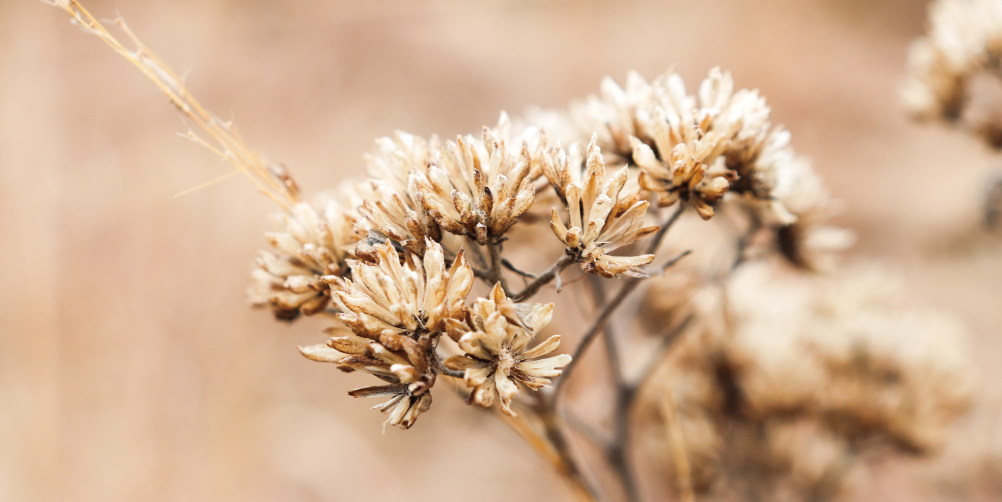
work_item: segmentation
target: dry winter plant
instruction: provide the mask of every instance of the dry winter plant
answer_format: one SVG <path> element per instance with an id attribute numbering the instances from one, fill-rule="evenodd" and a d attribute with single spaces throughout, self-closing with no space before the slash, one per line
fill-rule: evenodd
<path id="1" fill-rule="evenodd" d="M 671 71 L 649 81 L 631 71 L 622 85 L 607 77 L 597 94 L 561 110 L 532 110 L 513 120 L 503 113 L 496 124 L 457 138 L 420 137 L 402 132 L 378 140 L 359 176 L 326 198 L 305 197 L 289 173 L 246 145 L 232 124 L 217 119 L 194 99 L 182 80 L 116 19 L 133 46 L 125 47 L 75 0 L 55 1 L 86 32 L 100 38 L 152 80 L 198 129 L 186 134 L 233 165 L 279 206 L 279 229 L 266 235 L 270 247 L 259 255 L 248 292 L 250 303 L 285 321 L 318 315 L 331 319 L 327 343 L 299 348 L 305 357 L 344 371 L 370 373 L 373 385 L 349 392 L 355 398 L 376 398 L 385 425 L 409 429 L 433 409 L 433 398 L 450 399 L 459 387 L 468 404 L 495 410 L 540 453 L 583 499 L 643 499 L 668 490 L 682 498 L 833 498 L 862 459 L 884 452 L 924 453 L 936 449 L 947 425 L 966 407 L 970 380 L 954 324 L 937 316 L 905 315 L 883 293 L 888 278 L 826 273 L 853 236 L 828 224 L 837 207 L 808 161 L 793 152 L 790 132 L 770 122 L 770 108 L 757 91 L 737 88 L 730 74 L 714 67 L 693 92 Z M 973 69 L 998 70 L 987 48 L 944 80 L 918 76 L 909 96 L 930 113 L 952 115 L 957 99 L 952 95 Z M 581 334 L 553 315 L 578 299 L 568 289 L 580 289 L 592 298 L 595 314 Z M 598 365 L 582 366 L 583 357 L 600 337 L 613 392 L 611 399 L 596 406 L 588 390 L 604 386 Z M 516 263 L 526 248 L 555 257 L 550 264 Z M 642 477 L 639 466 L 660 465 L 663 475 Z M 536 295 L 555 293 L 561 303 L 541 303 Z"/>
<path id="2" fill-rule="evenodd" d="M 914 41 L 909 54 L 910 77 L 901 90 L 903 102 L 915 118 L 921 120 L 941 120 L 961 127 L 980 138 L 994 150 L 1002 149 L 1002 2 L 995 0 L 938 0 L 929 5 L 929 34 Z M 1002 208 L 1002 177 L 991 184 L 986 195 L 985 222 L 989 227 L 998 227 Z"/>

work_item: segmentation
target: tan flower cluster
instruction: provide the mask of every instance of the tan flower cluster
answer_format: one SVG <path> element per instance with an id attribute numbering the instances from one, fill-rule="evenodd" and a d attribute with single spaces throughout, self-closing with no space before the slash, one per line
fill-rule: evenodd
<path id="1" fill-rule="evenodd" d="M 471 310 L 469 327 L 456 325 L 461 329 L 449 330 L 465 354 L 451 357 L 444 364 L 451 369 L 464 372 L 464 380 L 473 390 L 468 401 L 488 408 L 493 404 L 495 396 L 500 398 L 500 407 L 503 413 L 512 416 L 517 415 L 511 408 L 511 401 L 518 393 L 520 385 L 536 391 L 550 383 L 549 379 L 560 375 L 562 367 L 570 363 L 571 357 L 565 354 L 539 359 L 557 349 L 560 341 L 559 335 L 552 336 L 528 350 L 528 345 L 539 331 L 551 321 L 553 304 L 527 306 L 516 304 L 506 297 L 500 285 L 495 285 L 488 298 L 478 299 Z"/>
<path id="2" fill-rule="evenodd" d="M 417 172 L 416 193 L 424 208 L 444 230 L 457 235 L 469 236 L 482 245 L 487 244 L 489 238 L 496 239 L 504 235 L 532 205 L 535 199 L 534 180 L 538 175 L 539 168 L 533 169 L 533 152 L 537 156 L 545 142 L 536 137 L 531 151 L 529 141 L 523 141 L 520 145 L 508 143 L 499 131 L 485 127 L 480 141 L 470 135 L 458 137 L 455 142 L 447 142 L 441 153 L 440 162 L 431 164 L 424 172 Z"/>
<path id="3" fill-rule="evenodd" d="M 442 234 L 438 224 L 426 211 L 416 188 L 414 173 L 419 172 L 438 159 L 440 148 L 437 138 L 425 139 L 399 131 L 391 138 L 385 137 L 376 140 L 377 151 L 364 157 L 370 179 L 359 187 L 360 196 L 364 199 L 359 211 L 365 220 L 365 226 L 380 233 L 388 238 L 399 242 L 401 246 L 420 256 L 424 255 L 426 239 L 441 241 Z M 367 246 L 363 254 L 372 254 Z"/>
<path id="4" fill-rule="evenodd" d="M 606 175 L 605 163 L 595 135 L 587 147 L 587 160 L 583 161 L 577 151 L 577 144 L 571 146 L 570 153 L 557 149 L 552 150 L 544 157 L 543 170 L 568 212 L 568 223 L 564 223 L 556 208 L 552 210 L 551 227 L 554 233 L 566 246 L 566 250 L 585 271 L 609 278 L 622 274 L 640 277 L 645 276 L 640 267 L 652 262 L 655 255 L 649 254 L 629 257 L 609 255 L 613 251 L 655 233 L 660 227 L 644 225 L 644 218 L 650 203 L 642 199 L 640 191 L 635 189 L 623 194 L 631 173 L 628 167 L 623 167 L 610 175 Z"/>
<path id="5" fill-rule="evenodd" d="M 994 0 L 937 0 L 929 6 L 929 30 L 927 35 L 913 42 L 909 54 L 909 64 L 910 76 L 902 90 L 902 97 L 912 113 L 921 118 L 945 118 L 951 120 L 959 118 L 968 96 L 967 87 L 972 76 L 978 72 L 997 68 L 1002 51 L 1002 4 Z"/>
<path id="6" fill-rule="evenodd" d="M 669 206 L 680 200 L 690 201 L 705 220 L 714 215 L 713 206 L 730 190 L 765 202 L 780 223 L 790 223 L 794 219 L 774 198 L 772 192 L 786 163 L 794 157 L 789 145 L 789 135 L 779 130 L 771 130 L 768 120 L 770 110 L 756 90 L 735 90 L 731 75 L 714 68 L 700 86 L 698 96 L 688 95 L 680 75 L 668 72 L 649 83 L 635 73 L 628 74 L 625 90 L 609 79 L 603 81 L 601 98 L 594 97 L 572 108 L 572 114 L 581 129 L 598 131 L 599 146 L 615 154 L 613 158 L 633 163 L 642 169 L 640 185 L 655 194 L 661 207 Z"/>
<path id="7" fill-rule="evenodd" d="M 346 269 L 346 259 L 353 257 L 354 246 L 360 239 L 354 227 L 359 217 L 334 199 L 322 204 L 297 203 L 290 212 L 279 215 L 284 230 L 265 234 L 276 252 L 262 251 L 257 261 L 257 266 L 252 273 L 253 280 L 248 289 L 248 298 L 251 305 L 270 308 L 278 319 L 293 320 L 301 314 L 312 315 L 325 310 L 330 303 L 330 294 L 327 286 L 320 278 L 326 275 L 341 275 Z"/>
<path id="8" fill-rule="evenodd" d="M 430 408 L 432 387 L 445 368 L 462 373 L 466 384 L 473 389 L 469 401 L 489 408 L 497 394 L 503 413 L 515 416 L 510 404 L 521 385 L 536 391 L 562 372 L 559 368 L 569 363 L 571 356 L 563 355 L 539 359 L 559 347 L 559 336 L 553 336 L 531 349 L 526 347 L 537 332 L 550 321 L 553 305 L 520 305 L 508 299 L 498 284 L 487 298 L 479 298 L 472 308 L 467 308 L 465 300 L 472 287 L 474 275 L 461 250 L 447 270 L 443 247 L 428 239 L 422 260 L 408 252 L 401 257 L 391 244 L 375 245 L 376 264 L 351 261 L 351 279 L 325 275 L 324 280 L 331 284 L 335 303 L 340 311 L 337 316 L 353 335 L 332 338 L 326 346 L 300 347 L 301 352 L 310 359 L 336 363 L 343 371 L 363 370 L 384 381 L 384 385 L 362 388 L 349 393 L 355 397 L 389 396 L 390 400 L 376 407 L 388 415 L 387 423 L 404 428 L 410 428 L 418 416 Z M 447 333 L 466 354 L 452 357 L 442 364 L 436 350 L 441 336 Z"/>
<path id="9" fill-rule="evenodd" d="M 431 398 L 429 392 L 441 367 L 435 351 L 440 336 L 450 321 L 464 323 L 466 318 L 465 299 L 472 287 L 473 273 L 461 252 L 447 270 L 442 247 L 432 241 L 427 241 L 424 259 L 417 259 L 414 254 L 406 253 L 402 263 L 398 252 L 389 244 L 376 247 L 377 261 L 374 265 L 356 261 L 351 263 L 351 280 L 335 276 L 326 276 L 340 311 L 336 316 L 356 336 L 369 342 L 365 342 L 349 337 L 337 337 L 330 340 L 327 346 L 350 356 L 343 358 L 330 356 L 321 346 L 301 349 L 306 356 L 313 359 L 337 363 L 341 369 L 348 371 L 364 370 L 385 381 L 387 385 L 358 389 L 350 394 L 356 397 L 392 396 L 391 400 L 377 408 L 389 414 L 388 423 L 408 429 L 417 417 L 430 406 Z"/>
<path id="10" fill-rule="evenodd" d="M 791 483 L 808 493 L 824 484 L 871 445 L 888 444 L 908 453 L 926 453 L 942 445 L 946 427 L 969 406 L 973 381 L 960 327 L 938 314 L 903 310 L 890 302 L 893 280 L 875 272 L 852 272 L 841 277 L 801 275 L 764 263 L 743 266 L 733 279 L 722 304 L 702 302 L 712 311 L 726 305 L 726 322 L 711 323 L 685 340 L 661 371 L 661 399 L 671 399 L 678 412 L 674 426 L 688 432 L 684 440 L 695 487 L 708 491 L 723 484 L 772 483 L 768 490 Z M 761 495 L 764 487 L 753 487 Z"/>
<path id="11" fill-rule="evenodd" d="M 466 135 L 447 142 L 400 132 L 377 140 L 375 150 L 365 157 L 369 179 L 353 185 L 347 195 L 318 209 L 306 204 L 295 205 L 283 218 L 284 231 L 268 235 L 278 253 L 263 253 L 251 292 L 254 303 L 271 305 L 281 319 L 324 311 L 335 315 L 353 334 L 332 338 L 328 345 L 302 348 L 309 358 L 337 363 L 345 371 L 366 370 L 385 383 L 351 392 L 355 396 L 387 396 L 391 399 L 377 408 L 388 414 L 388 423 L 407 428 L 431 405 L 430 391 L 439 375 L 462 376 L 471 391 L 469 402 L 489 407 L 497 398 L 502 412 L 513 416 L 512 402 L 520 387 L 536 390 L 560 375 L 570 356 L 543 357 L 559 347 L 556 335 L 530 348 L 533 338 L 550 320 L 552 305 L 515 304 L 507 295 L 497 254 L 515 222 L 536 220 L 540 204 L 549 206 L 551 229 L 563 247 L 566 256 L 543 276 L 552 281 L 570 262 L 599 277 L 646 276 L 642 267 L 654 261 L 653 254 L 614 255 L 660 230 L 647 222 L 651 192 L 663 207 L 683 200 L 707 220 L 725 193 L 778 227 L 782 250 L 795 261 L 811 262 L 811 241 L 828 198 L 812 170 L 789 148 L 789 134 L 768 124 L 769 109 L 756 91 L 735 90 L 730 76 L 714 68 L 695 96 L 687 94 L 678 74 L 664 74 L 650 83 L 631 72 L 625 91 L 606 78 L 601 95 L 565 114 L 540 110 L 513 125 L 506 114 L 478 137 Z M 465 303 L 476 275 L 494 287 L 488 297 Z M 441 361 L 437 351 L 443 334 L 452 339 L 464 353 Z M 480 269 L 470 266 L 461 245 L 463 237 L 473 248 Z M 548 142 L 550 135 L 570 142 L 568 149 Z M 538 292 L 539 284 L 524 291 Z"/>

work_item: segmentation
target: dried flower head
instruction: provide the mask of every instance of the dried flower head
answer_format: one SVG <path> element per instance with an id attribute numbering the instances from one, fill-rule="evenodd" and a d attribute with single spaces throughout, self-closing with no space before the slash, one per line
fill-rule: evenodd
<path id="1" fill-rule="evenodd" d="M 777 246 L 781 254 L 796 266 L 811 270 L 826 270 L 834 267 L 838 253 L 853 245 L 856 237 L 852 231 L 831 225 L 831 219 L 840 212 L 840 203 L 832 198 L 820 178 L 807 161 L 795 156 L 791 161 L 781 164 L 773 194 L 785 210 L 795 217 L 794 222 L 778 226 L 775 235 Z"/>
<path id="2" fill-rule="evenodd" d="M 290 212 L 279 215 L 284 230 L 265 234 L 277 253 L 262 251 L 257 261 L 257 267 L 252 271 L 253 281 L 248 289 L 248 298 L 252 305 L 269 307 L 277 318 L 290 321 L 301 314 L 310 315 L 323 311 L 330 303 L 329 287 L 320 279 L 326 275 L 342 275 L 346 270 L 346 259 L 353 257 L 353 246 L 360 238 L 353 228 L 358 217 L 334 200 L 329 200 L 319 208 L 313 204 L 299 203 L 293 206 Z"/>
<path id="3" fill-rule="evenodd" d="M 435 351 L 437 340 L 430 332 L 417 335 L 402 335 L 386 334 L 381 336 L 378 341 L 364 341 L 348 336 L 330 338 L 326 346 L 300 347 L 301 354 L 313 360 L 336 363 L 341 371 L 350 372 L 360 370 L 368 372 L 387 384 L 361 388 L 348 392 L 353 397 L 391 397 L 388 401 L 374 407 L 388 415 L 386 423 L 406 429 L 411 427 L 419 415 L 429 409 L 432 401 L 430 390 L 434 384 L 437 376 L 438 360 Z"/>
<path id="4" fill-rule="evenodd" d="M 606 150 L 607 160 L 617 164 L 634 163 L 642 169 L 641 186 L 658 196 L 658 204 L 663 208 L 680 200 L 691 201 L 704 220 L 713 216 L 713 205 L 729 191 L 745 194 L 759 206 L 770 211 L 772 219 L 785 223 L 792 223 L 792 217 L 774 197 L 771 190 L 781 164 L 792 158 L 788 135 L 779 131 L 770 131 L 769 108 L 756 90 L 735 89 L 731 75 L 714 67 L 695 95 L 688 95 L 679 74 L 668 72 L 649 83 L 633 71 L 629 75 L 624 89 L 608 78 L 602 81 L 601 98 L 593 97 L 572 107 L 572 116 L 581 131 L 597 131 L 599 146 Z M 551 115 L 547 122 L 560 126 Z"/>
<path id="5" fill-rule="evenodd" d="M 568 221 L 566 226 L 556 209 L 552 210 L 551 229 L 566 247 L 566 251 L 585 271 L 607 277 L 623 274 L 634 276 L 646 276 L 640 268 L 655 259 L 653 254 L 628 257 L 609 255 L 615 250 L 657 232 L 660 227 L 643 225 L 649 204 L 638 190 L 623 194 L 630 175 L 629 167 L 623 167 L 607 177 L 603 157 L 595 134 L 588 146 L 587 161 L 583 161 L 577 151 L 577 144 L 573 145 L 568 153 L 561 149 L 553 149 L 544 157 L 543 170 L 568 212 Z"/>
<path id="6" fill-rule="evenodd" d="M 845 468 L 845 463 L 872 445 L 889 444 L 909 453 L 926 453 L 941 444 L 948 424 L 959 416 L 969 403 L 972 379 L 959 326 L 942 315 L 904 311 L 891 303 L 892 281 L 885 274 L 845 271 L 839 276 L 796 273 L 765 262 L 743 265 L 732 279 L 723 302 L 705 301 L 715 296 L 705 295 L 695 301 L 703 319 L 726 317 L 727 323 L 708 323 L 681 343 L 661 372 L 663 399 L 671 399 L 678 409 L 677 426 L 704 432 L 685 437 L 686 457 L 693 462 L 692 470 L 698 481 L 724 476 L 731 482 L 747 480 L 769 484 L 769 489 L 791 483 L 808 491 L 818 489 L 817 483 L 833 483 L 828 468 Z M 711 316 L 719 308 L 726 308 L 724 316 Z M 712 425 L 713 435 L 707 438 L 706 425 Z M 712 489 L 712 483 L 700 484 L 706 490 Z"/>
<path id="7" fill-rule="evenodd" d="M 1002 5 L 993 0 L 937 0 L 929 6 L 929 34 L 913 42 L 909 54 L 909 79 L 901 90 L 904 103 L 918 119 L 942 118 L 952 120 L 958 119 L 969 96 L 967 86 L 975 73 L 997 67 L 1002 51 Z"/>
<path id="8" fill-rule="evenodd" d="M 423 261 L 406 252 L 401 264 L 401 257 L 390 244 L 376 246 L 377 263 L 371 264 L 356 261 L 351 263 L 352 280 L 330 275 L 323 279 L 330 283 L 340 312 L 337 316 L 360 339 L 347 336 L 331 338 L 328 347 L 349 356 L 343 358 L 335 357 L 323 347 L 301 348 L 302 353 L 311 359 L 336 363 L 345 371 L 364 370 L 385 381 L 387 385 L 358 389 L 349 393 L 355 397 L 393 396 L 390 400 L 376 407 L 389 415 L 388 423 L 408 429 L 420 413 L 427 410 L 431 402 L 429 391 L 435 382 L 440 366 L 435 350 L 440 337 L 450 322 L 464 325 L 466 317 L 465 299 L 472 287 L 473 274 L 461 251 L 450 269 L 446 270 L 443 251 L 439 244 L 428 240 Z"/>
<path id="9" fill-rule="evenodd" d="M 506 138 L 510 126 L 506 115 L 502 115 L 500 128 L 484 128 L 480 141 L 470 135 L 457 137 L 456 142 L 448 141 L 444 147 L 439 161 L 431 163 L 425 171 L 416 173 L 414 193 L 425 209 L 442 229 L 454 234 L 468 236 L 484 246 L 489 240 L 503 236 L 532 205 L 535 199 L 533 182 L 538 175 L 538 168 L 534 169 L 532 158 L 543 148 L 545 140 L 538 136 L 532 141 L 525 139 L 519 144 L 512 145 Z"/>
<path id="10" fill-rule="evenodd" d="M 377 264 L 351 262 L 352 280 L 331 276 L 323 278 L 330 282 L 340 312 L 337 317 L 359 337 L 376 340 L 385 334 L 440 332 L 446 329 L 446 319 L 465 320 L 465 299 L 472 287 L 473 273 L 461 250 L 450 268 L 446 270 L 442 246 L 430 240 L 426 242 L 427 250 L 422 260 L 406 252 L 402 263 L 399 255 L 390 244 L 376 246 Z"/>
<path id="11" fill-rule="evenodd" d="M 438 242 L 442 236 L 438 223 L 426 211 L 417 187 L 415 173 L 423 172 L 429 164 L 438 162 L 441 147 L 436 137 L 427 140 L 398 130 L 392 138 L 387 137 L 376 139 L 377 151 L 365 156 L 369 177 L 367 183 L 359 187 L 360 194 L 365 201 L 359 209 L 367 225 L 388 238 L 400 243 L 402 247 L 419 256 L 424 255 L 426 238 Z M 363 257 L 372 257 L 371 244 L 360 250 Z"/>
<path id="12" fill-rule="evenodd" d="M 451 357 L 444 363 L 448 368 L 464 372 L 464 379 L 467 385 L 473 388 L 468 401 L 488 408 L 493 404 L 495 396 L 499 397 L 501 411 L 508 415 L 517 416 L 511 408 L 511 401 L 518 393 L 520 385 L 536 391 L 550 383 L 549 379 L 560 375 L 562 367 L 570 363 L 571 357 L 565 354 L 537 359 L 558 349 L 560 336 L 554 335 L 528 350 L 528 343 L 551 320 L 553 304 L 520 305 L 512 303 L 498 283 L 492 290 L 488 298 L 481 298 L 476 301 L 470 314 L 471 324 L 469 332 L 455 332 L 456 340 L 465 355 Z"/>

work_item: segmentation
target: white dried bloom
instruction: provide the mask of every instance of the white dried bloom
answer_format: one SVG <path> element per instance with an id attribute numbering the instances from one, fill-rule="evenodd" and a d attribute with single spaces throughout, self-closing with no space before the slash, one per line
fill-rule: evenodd
<path id="1" fill-rule="evenodd" d="M 466 315 L 465 300 L 472 287 L 474 275 L 461 250 L 451 267 L 446 270 L 442 246 L 430 240 L 426 242 L 427 250 L 422 261 L 407 252 L 402 263 L 394 248 L 390 244 L 376 245 L 377 263 L 351 262 L 352 279 L 325 277 L 331 284 L 336 303 L 342 312 L 336 316 L 359 337 L 377 340 L 387 334 L 438 332 L 446 330 L 446 319 L 463 321 Z"/>
<path id="2" fill-rule="evenodd" d="M 364 201 L 359 210 L 368 227 L 399 243 L 411 252 L 421 256 L 425 253 L 425 239 L 439 241 L 442 235 L 437 223 L 426 211 L 416 187 L 414 173 L 424 171 L 429 164 L 438 162 L 441 147 L 436 137 L 429 140 L 398 131 L 391 137 L 376 139 L 377 151 L 365 156 L 370 180 L 359 188 Z M 363 256 L 369 257 L 372 252 L 370 243 L 361 250 Z"/>
<path id="3" fill-rule="evenodd" d="M 725 353 L 735 369 L 747 411 L 756 417 L 802 414 L 815 417 L 826 427 L 850 441 L 875 436 L 887 438 L 906 450 L 925 451 L 940 444 L 946 425 L 966 409 L 971 397 L 972 376 L 965 348 L 963 329 L 954 321 L 937 313 L 905 311 L 889 302 L 894 289 L 888 276 L 874 272 L 842 274 L 840 278 L 781 275 L 761 265 L 738 272 L 727 295 L 734 332 Z"/>
<path id="4" fill-rule="evenodd" d="M 499 284 L 493 288 L 488 298 L 479 298 L 470 312 L 471 330 L 455 334 L 458 343 L 465 355 L 450 357 L 445 363 L 446 367 L 464 372 L 465 383 L 473 389 L 468 401 L 488 408 L 492 405 L 496 395 L 500 400 L 500 407 L 503 413 L 512 416 L 517 416 L 511 408 L 511 401 L 519 393 L 519 384 L 534 391 L 551 383 L 550 379 L 561 374 L 561 368 L 570 363 L 571 357 L 565 354 L 539 359 L 557 349 L 559 345 L 560 335 L 554 335 L 528 350 L 528 345 L 536 333 L 549 323 L 552 315 L 553 304 L 527 306 L 515 304 L 507 298 Z"/>
<path id="5" fill-rule="evenodd" d="M 388 415 L 387 423 L 409 429 L 419 414 L 428 409 L 431 403 L 430 391 L 441 367 L 435 351 L 439 338 L 451 324 L 453 330 L 464 330 L 467 314 L 465 299 L 472 287 L 473 274 L 461 251 L 447 272 L 441 245 L 428 240 L 423 261 L 408 253 L 402 259 L 390 244 L 375 246 L 376 264 L 351 261 L 352 281 L 335 276 L 325 277 L 334 292 L 336 302 L 341 311 L 337 316 L 356 336 L 333 337 L 328 343 L 329 350 L 321 346 L 300 348 L 304 356 L 316 360 L 336 363 L 344 371 L 364 370 L 388 384 L 358 389 L 348 393 L 355 397 L 391 396 L 390 400 L 376 407 Z"/>
<path id="6" fill-rule="evenodd" d="M 969 94 L 968 86 L 972 75 L 982 71 L 995 71 L 1002 55 L 1002 4 L 994 0 L 938 0 L 929 6 L 929 19 L 930 25 L 928 35 L 913 42 L 909 54 L 909 77 L 901 91 L 902 100 L 913 115 L 921 119 L 940 118 L 951 120 L 959 118 Z"/>
<path id="7" fill-rule="evenodd" d="M 638 72 L 630 71 L 627 75 L 625 88 L 621 88 L 611 77 L 604 77 L 600 85 L 600 96 L 591 96 L 582 102 L 572 103 L 570 112 L 579 129 L 577 141 L 582 141 L 594 134 L 598 134 L 598 143 L 603 151 L 614 156 L 609 162 L 622 163 L 617 159 L 629 159 L 633 149 L 630 143 L 630 136 L 646 138 L 648 134 L 645 127 L 649 121 L 649 116 L 654 100 L 654 92 L 652 87 Z"/>
<path id="8" fill-rule="evenodd" d="M 649 202 L 641 199 L 641 192 L 622 193 L 630 175 L 629 167 L 623 167 L 607 177 L 603 157 L 595 134 L 589 144 L 586 162 L 582 162 L 576 144 L 572 146 L 569 154 L 560 149 L 552 149 L 544 159 L 543 170 L 568 212 L 568 223 L 564 223 L 556 209 L 552 211 L 551 226 L 554 233 L 566 246 L 566 251 L 585 271 L 609 278 L 622 274 L 641 277 L 645 275 L 640 267 L 653 262 L 654 254 L 635 256 L 611 256 L 611 252 L 657 232 L 660 227 L 643 225 Z"/>
<path id="9" fill-rule="evenodd" d="M 535 199 L 533 181 L 538 175 L 532 161 L 533 153 L 540 151 L 545 140 L 539 139 L 533 142 L 523 140 L 520 144 L 512 145 L 505 139 L 508 131 L 485 127 L 481 141 L 469 135 L 458 137 L 455 142 L 447 142 L 438 163 L 433 163 L 423 172 L 415 173 L 415 193 L 426 211 L 447 232 L 472 238 L 482 245 L 493 239 L 503 236 L 519 217 L 531 207 Z M 507 124 L 507 115 L 502 115 L 502 123 Z"/>
<path id="10" fill-rule="evenodd" d="M 831 225 L 830 220 L 839 213 L 839 202 L 832 199 L 821 179 L 804 158 L 795 157 L 790 161 L 778 165 L 776 185 L 773 190 L 774 198 L 796 219 L 793 223 L 778 227 L 776 239 L 780 252 L 793 264 L 811 270 L 824 270 L 832 268 L 835 264 L 838 253 L 853 245 L 856 236 L 851 231 Z"/>
<path id="11" fill-rule="evenodd" d="M 300 203 L 293 206 L 290 213 L 279 215 L 284 230 L 265 234 L 276 252 L 262 252 L 252 273 L 253 281 L 248 288 L 248 298 L 252 305 L 271 308 L 277 318 L 291 320 L 302 314 L 310 315 L 320 312 L 328 306 L 330 298 L 329 289 L 320 277 L 327 275 L 341 275 L 346 272 L 345 260 L 354 256 L 353 248 L 360 238 L 353 228 L 358 217 L 335 200 L 328 200 L 325 204 L 318 206 L 306 203 Z"/>
<path id="12" fill-rule="evenodd" d="M 864 455 L 871 446 L 889 444 L 906 453 L 925 453 L 941 445 L 948 427 L 970 404 L 973 377 L 960 326 L 940 314 L 904 310 L 891 300 L 895 292 L 893 279 L 875 270 L 867 274 L 844 269 L 839 275 L 806 274 L 763 261 L 740 267 L 722 295 L 706 294 L 692 301 L 704 323 L 680 341 L 653 381 L 652 389 L 675 404 L 678 414 L 675 426 L 684 432 L 684 446 L 696 490 L 705 492 L 726 484 L 755 483 L 751 490 L 769 499 L 773 489 L 792 488 L 810 493 L 821 483 L 830 483 L 828 469 L 850 459 L 845 452 Z M 710 483 L 716 477 L 727 477 L 722 483 Z"/>

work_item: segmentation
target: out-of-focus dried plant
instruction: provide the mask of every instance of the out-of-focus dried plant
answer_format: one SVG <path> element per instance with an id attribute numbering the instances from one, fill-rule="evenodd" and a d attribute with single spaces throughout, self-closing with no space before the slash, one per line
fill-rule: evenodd
<path id="1" fill-rule="evenodd" d="M 735 491 L 749 498 L 831 499 L 837 495 L 845 478 L 865 459 L 896 452 L 917 456 L 939 450 L 943 444 L 946 427 L 970 405 L 974 378 L 968 363 L 962 329 L 955 320 L 940 314 L 912 311 L 893 303 L 893 279 L 875 271 L 847 270 L 840 276 L 805 276 L 765 261 L 743 266 L 725 286 L 694 294 L 694 309 L 721 312 L 722 316 L 700 316 L 720 322 L 707 322 L 682 343 L 660 369 L 649 390 L 648 415 L 654 428 L 679 429 L 685 441 L 684 456 L 691 485 L 700 495 L 717 496 Z M 665 460 L 673 471 L 679 471 L 679 462 L 665 447 Z M 671 418 L 662 411 L 668 405 L 677 410 Z M 668 431 L 661 442 L 672 441 Z"/>
<path id="2" fill-rule="evenodd" d="M 793 151 L 790 132 L 769 122 L 770 108 L 757 90 L 737 89 L 730 74 L 714 67 L 691 95 L 679 74 L 669 71 L 649 81 L 631 71 L 623 88 L 607 77 L 598 94 L 560 110 L 534 110 L 513 119 L 503 112 L 496 125 L 448 141 L 401 132 L 377 140 L 361 181 L 347 181 L 333 197 L 306 198 L 285 167 L 269 164 L 242 141 L 232 124 L 217 120 L 193 99 L 181 80 L 116 20 L 137 48 L 128 50 L 75 0 L 55 0 L 76 23 L 137 66 L 214 144 L 189 131 L 189 136 L 231 163 L 279 206 L 278 231 L 266 234 L 271 249 L 261 252 L 248 289 L 249 302 L 288 322 L 307 315 L 331 318 L 328 342 L 299 348 L 306 358 L 374 376 L 379 384 L 350 391 L 350 396 L 387 398 L 374 408 L 387 415 L 383 423 L 410 430 L 432 407 L 432 393 L 455 394 L 435 383 L 446 378 L 473 404 L 493 409 L 538 451 L 584 500 L 649 498 L 635 460 L 641 452 L 666 463 L 668 486 L 685 498 L 733 493 L 753 500 L 791 492 L 818 499 L 833 498 L 862 457 L 876 451 L 931 452 L 941 443 L 944 429 L 968 404 L 970 387 L 957 326 L 935 315 L 904 316 L 879 293 L 887 281 L 810 274 L 835 267 L 837 252 L 852 243 L 852 234 L 828 224 L 838 207 L 809 163 Z M 601 382 L 579 376 L 584 354 L 601 337 L 613 391 L 610 431 L 595 431 L 595 417 L 579 416 L 569 381 L 600 387 Z M 533 303 L 535 295 L 548 288 L 588 290 L 596 315 L 581 334 L 567 333 L 576 326 L 550 321 L 567 302 Z M 537 263 L 514 264 L 519 249 L 547 247 L 559 258 L 536 274 Z M 623 334 L 635 327 L 615 316 L 625 306 L 642 309 L 647 346 Z M 593 442 L 595 456 L 575 446 L 581 436 Z M 637 446 L 660 440 L 663 447 L 644 453 Z M 570 353 L 557 354 L 562 340 L 571 340 Z M 563 272 L 581 277 L 564 284 Z M 475 282 L 490 292 L 479 297 Z M 606 468 L 612 477 L 593 475 Z"/>
<path id="3" fill-rule="evenodd" d="M 958 126 L 978 137 L 995 150 L 1002 149 L 1002 3 L 997 0 L 936 0 L 929 6 L 929 29 L 927 34 L 913 42 L 909 54 L 909 76 L 901 90 L 902 101 L 915 119 L 924 121 L 939 120 Z M 998 214 L 1002 207 L 1001 184 L 996 180 L 989 184 L 984 203 L 984 222 L 988 228 L 998 228 Z"/>

